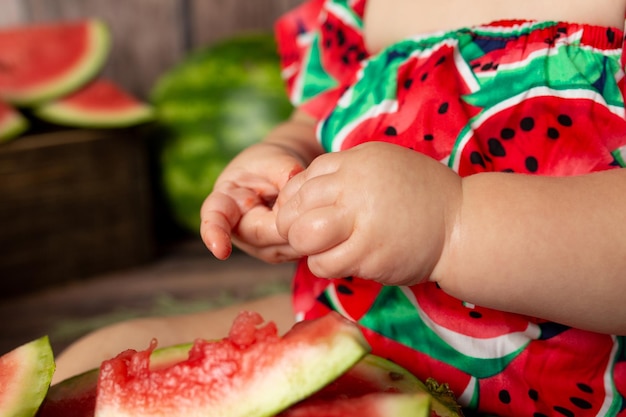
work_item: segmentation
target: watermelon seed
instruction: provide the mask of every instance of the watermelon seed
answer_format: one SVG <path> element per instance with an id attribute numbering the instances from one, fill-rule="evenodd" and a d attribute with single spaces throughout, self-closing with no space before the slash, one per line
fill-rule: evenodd
<path id="1" fill-rule="evenodd" d="M 613 43 L 615 40 L 615 33 L 612 29 L 608 28 L 606 31 L 607 41 L 608 39 L 609 43 Z"/>
<path id="2" fill-rule="evenodd" d="M 438 66 L 442 64 L 446 61 L 446 56 L 443 56 L 439 58 L 435 65 L 436 66 Z"/>
<path id="3" fill-rule="evenodd" d="M 430 141 L 434 140 L 434 136 L 431 134 L 425 134 L 423 138 L 426 141 Z"/>
<path id="4" fill-rule="evenodd" d="M 406 79 L 403 84 L 403 86 L 405 89 L 409 89 L 411 87 L 413 80 L 411 79 Z"/>
<path id="5" fill-rule="evenodd" d="M 575 413 L 574 413 L 570 410 L 564 407 L 558 406 L 554 406 L 553 409 L 557 412 L 567 417 L 575 417 Z"/>
<path id="6" fill-rule="evenodd" d="M 509 404 L 511 402 L 511 398 L 510 393 L 506 390 L 502 390 L 498 392 L 498 397 L 501 402 L 505 404 Z"/>
<path id="7" fill-rule="evenodd" d="M 588 385 L 584 383 L 576 383 L 577 387 L 582 391 L 586 393 L 593 393 L 593 389 Z"/>
<path id="8" fill-rule="evenodd" d="M 420 80 L 423 82 L 428 78 L 428 74 L 427 72 L 425 73 L 421 76 Z"/>
<path id="9" fill-rule="evenodd" d="M 537 413 L 533 413 L 533 417 L 548 417 L 547 415 L 542 413 L 536 412 Z"/>
<path id="10" fill-rule="evenodd" d="M 525 161 L 525 165 L 528 171 L 531 172 L 536 172 L 538 169 L 538 162 L 536 158 L 532 156 L 528 157 L 527 157 Z"/>
<path id="11" fill-rule="evenodd" d="M 480 312 L 473 310 L 469 312 L 469 317 L 477 319 L 482 318 L 482 314 Z"/>
<path id="12" fill-rule="evenodd" d="M 488 141 L 488 145 L 489 151 L 492 155 L 498 157 L 502 157 L 506 156 L 506 151 L 499 140 L 495 138 L 490 138 Z"/>
<path id="13" fill-rule="evenodd" d="M 397 136 L 397 132 L 396 128 L 392 126 L 388 126 L 385 130 L 385 135 L 390 136 Z"/>
<path id="14" fill-rule="evenodd" d="M 482 66 L 481 69 L 483 71 L 487 71 L 493 68 L 493 63 L 489 62 Z"/>
<path id="15" fill-rule="evenodd" d="M 390 380 L 395 381 L 399 381 L 404 379 L 404 375 L 398 372 L 391 371 L 390 373 L 389 371 L 389 376 Z"/>
<path id="16" fill-rule="evenodd" d="M 556 128 L 550 127 L 547 130 L 547 134 L 548 138 L 555 140 L 559 138 L 560 137 L 560 133 L 559 132 Z"/>
<path id="17" fill-rule="evenodd" d="M 480 165 L 484 168 L 486 169 L 486 165 L 481 154 L 479 152 L 475 151 L 473 151 L 470 155 L 470 161 L 472 164 L 476 164 Z"/>
<path id="18" fill-rule="evenodd" d="M 440 114 L 444 114 L 448 111 L 449 107 L 449 103 L 446 102 L 441 104 L 437 111 Z"/>
<path id="19" fill-rule="evenodd" d="M 563 114 L 562 114 L 557 117 L 557 122 L 563 126 L 568 127 L 572 126 L 573 122 L 570 116 Z"/>
<path id="20" fill-rule="evenodd" d="M 528 395 L 533 401 L 537 401 L 539 397 L 538 391 L 537 391 L 534 389 L 529 389 L 528 394 Z"/>
<path id="21" fill-rule="evenodd" d="M 570 400 L 576 407 L 587 410 L 592 408 L 592 404 L 589 402 L 581 398 L 575 397 L 571 397 Z"/>
<path id="22" fill-rule="evenodd" d="M 535 124 L 534 119 L 531 117 L 524 117 L 520 122 L 520 128 L 524 131 L 529 131 L 533 129 Z"/>
<path id="23" fill-rule="evenodd" d="M 515 135 L 515 130 L 510 128 L 503 128 L 500 133 L 501 138 L 505 140 L 509 140 L 513 138 Z"/>
<path id="24" fill-rule="evenodd" d="M 344 285 L 340 284 L 336 286 L 337 291 L 342 294 L 349 295 L 353 295 L 353 291 L 348 287 Z"/>

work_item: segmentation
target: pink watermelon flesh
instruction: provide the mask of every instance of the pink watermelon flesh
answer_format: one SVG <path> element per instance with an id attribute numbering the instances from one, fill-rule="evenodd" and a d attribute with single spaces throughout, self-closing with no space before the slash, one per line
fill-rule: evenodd
<path id="1" fill-rule="evenodd" d="M 26 119 L 20 113 L 7 103 L 0 101 L 0 143 L 11 139 L 19 135 L 27 129 L 28 123 Z"/>
<path id="2" fill-rule="evenodd" d="M 0 416 L 7 417 L 30 417 L 35 414 L 45 396 L 50 384 L 55 367 L 52 350 L 47 337 L 43 337 L 18 347 L 0 357 Z"/>
<path id="3" fill-rule="evenodd" d="M 159 370 L 149 370 L 149 357 L 155 346 L 141 352 L 129 350 L 102 364 L 98 384 L 98 392 L 95 415 L 99 417 L 118 416 L 229 416 L 272 416 L 315 392 L 348 370 L 368 352 L 369 348 L 357 326 L 335 313 L 330 314 L 319 319 L 299 323 L 281 338 L 272 322 L 263 324 L 263 319 L 256 313 L 245 312 L 237 317 L 227 338 L 213 342 L 199 340 L 195 342 L 186 360 Z"/>
<path id="4" fill-rule="evenodd" d="M 308 403 L 298 407 L 293 407 L 280 414 L 281 417 L 404 417 L 426 417 L 430 415 L 430 406 L 431 396 L 425 393 L 411 394 L 371 393 L 360 397 L 348 398 L 339 398 L 327 401 L 314 403 Z"/>
<path id="5" fill-rule="evenodd" d="M 152 108 L 125 91 L 113 82 L 105 79 L 97 79 L 78 90 L 66 96 L 45 104 L 35 109 L 35 114 L 39 117 L 50 122 L 68 126 L 105 128 L 110 127 L 125 127 L 149 121 L 154 117 Z"/>
<path id="6" fill-rule="evenodd" d="M 97 385 L 99 370 L 93 369 L 53 385 L 49 390 L 38 412 L 36 417 L 93 417 L 95 412 Z M 150 358 L 150 369 L 159 369 L 170 366 L 187 358 L 191 344 L 183 344 L 154 350 Z"/>
<path id="7" fill-rule="evenodd" d="M 108 54 L 110 39 L 106 26 L 98 20 L 83 20 L 79 21 L 28 25 L 0 30 L 0 98 L 10 103 L 24 106 L 56 98 L 77 88 L 95 75 L 101 68 Z"/>

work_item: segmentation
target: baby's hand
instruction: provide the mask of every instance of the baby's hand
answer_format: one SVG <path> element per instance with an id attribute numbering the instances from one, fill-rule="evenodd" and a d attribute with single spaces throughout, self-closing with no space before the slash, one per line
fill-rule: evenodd
<path id="1" fill-rule="evenodd" d="M 454 172 L 439 162 L 408 149 L 382 142 L 371 142 L 349 150 L 320 156 L 303 172 L 294 177 L 280 192 L 277 202 L 278 211 L 277 222 L 278 232 L 296 252 L 309 257 L 308 264 L 313 274 L 329 278 L 355 275 L 391 285 L 414 284 L 427 279 L 437 264 L 457 214 L 461 199 L 461 180 Z"/>
<path id="2" fill-rule="evenodd" d="M 274 263 L 294 259 L 298 256 L 289 246 L 284 238 L 279 235 L 276 229 L 276 220 L 273 205 L 281 188 L 293 175 L 303 169 L 303 162 L 282 147 L 266 143 L 260 143 L 245 150 L 232 160 L 219 177 L 212 192 L 206 199 L 201 209 L 201 236 L 208 249 L 219 259 L 226 259 L 232 252 L 231 240 L 244 251 L 267 262 Z"/>

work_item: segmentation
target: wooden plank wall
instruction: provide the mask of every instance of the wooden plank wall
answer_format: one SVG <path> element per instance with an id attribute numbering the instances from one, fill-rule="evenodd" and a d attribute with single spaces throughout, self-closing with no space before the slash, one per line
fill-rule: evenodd
<path id="1" fill-rule="evenodd" d="M 159 76 L 178 62 L 189 50 L 206 45 L 241 31 L 271 30 L 275 18 L 304 0 L 0 0 L 0 28 L 27 22 L 35 22 L 76 19 L 87 17 L 97 17 L 103 19 L 110 27 L 113 43 L 111 53 L 102 75 L 111 78 L 142 98 L 147 98 L 150 90 Z"/>

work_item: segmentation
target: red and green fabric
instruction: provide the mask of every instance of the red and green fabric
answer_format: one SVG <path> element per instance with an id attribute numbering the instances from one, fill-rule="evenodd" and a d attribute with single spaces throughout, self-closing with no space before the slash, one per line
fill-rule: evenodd
<path id="1" fill-rule="evenodd" d="M 318 119 L 317 138 L 327 151 L 341 151 L 367 141 L 385 141 L 408 147 L 436 159 L 463 176 L 492 171 L 556 176 L 573 175 L 625 167 L 626 129 L 623 29 L 555 22 L 501 21 L 486 25 L 407 38 L 376 53 L 368 53 L 362 38 L 364 1 L 318 0 L 306 2 L 279 20 L 276 26 L 287 90 L 294 104 Z M 597 334 L 530 317 L 493 310 L 455 299 L 432 283 L 409 287 L 386 287 L 354 276 L 330 280 L 315 278 L 302 259 L 296 270 L 293 293 L 295 310 L 299 319 L 309 319 L 335 310 L 359 324 L 376 354 L 393 360 L 423 379 L 430 377 L 447 382 L 464 406 L 497 415 L 535 415 L 607 416 L 626 415 L 626 337 Z"/>

